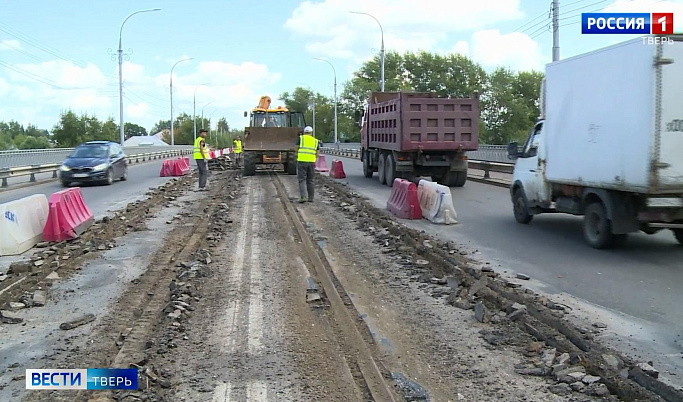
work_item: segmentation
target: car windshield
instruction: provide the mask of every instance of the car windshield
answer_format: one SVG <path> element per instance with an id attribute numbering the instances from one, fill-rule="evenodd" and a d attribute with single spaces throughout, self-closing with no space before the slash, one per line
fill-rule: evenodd
<path id="1" fill-rule="evenodd" d="M 108 155 L 108 147 L 105 145 L 86 145 L 77 147 L 72 155 L 73 158 L 106 158 Z"/>

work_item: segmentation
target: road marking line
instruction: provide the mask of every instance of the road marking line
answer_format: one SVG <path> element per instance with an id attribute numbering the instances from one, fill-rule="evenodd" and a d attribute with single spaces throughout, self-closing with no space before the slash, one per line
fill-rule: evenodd
<path id="1" fill-rule="evenodd" d="M 213 396 L 212 402 L 230 402 L 230 396 L 232 389 L 231 383 L 222 383 L 218 384 L 214 391 Z"/>
<path id="2" fill-rule="evenodd" d="M 265 381 L 257 380 L 253 380 L 249 385 L 247 391 L 247 400 L 251 402 L 251 401 L 258 402 L 264 401 L 268 401 L 267 394 L 268 389 Z"/>
<path id="3" fill-rule="evenodd" d="M 248 347 L 250 355 L 259 353 L 262 347 L 263 329 L 263 313 L 261 277 L 261 267 L 259 262 L 260 252 L 260 240 L 258 236 L 258 231 L 260 227 L 259 222 L 262 219 L 252 219 L 252 232 L 255 237 L 251 239 L 251 274 L 250 283 L 248 329 Z M 254 212 L 258 214 L 259 203 L 254 203 Z"/>

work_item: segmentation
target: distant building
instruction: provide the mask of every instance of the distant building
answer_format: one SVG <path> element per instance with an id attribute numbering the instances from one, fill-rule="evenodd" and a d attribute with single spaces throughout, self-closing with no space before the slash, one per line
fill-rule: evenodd
<path id="1" fill-rule="evenodd" d="M 124 142 L 124 147 L 143 146 L 168 146 L 168 144 L 162 140 L 163 131 L 153 136 L 135 136 L 131 137 Z"/>

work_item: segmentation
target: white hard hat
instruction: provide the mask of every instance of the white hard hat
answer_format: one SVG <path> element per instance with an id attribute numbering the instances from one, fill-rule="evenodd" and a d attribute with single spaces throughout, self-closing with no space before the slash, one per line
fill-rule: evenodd
<path id="1" fill-rule="evenodd" d="M 312 133 L 313 131 L 312 127 L 310 126 L 306 126 L 303 131 L 305 133 Z"/>

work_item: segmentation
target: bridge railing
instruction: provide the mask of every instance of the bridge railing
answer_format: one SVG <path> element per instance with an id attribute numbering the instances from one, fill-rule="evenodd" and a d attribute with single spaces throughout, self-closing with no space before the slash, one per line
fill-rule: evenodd
<path id="1" fill-rule="evenodd" d="M 483 145 L 476 151 L 467 151 L 469 168 L 480 170 L 484 172 L 484 178 L 490 178 L 490 172 L 494 172 L 512 174 L 514 167 L 514 162 L 510 161 L 507 156 L 507 146 L 491 145 Z M 322 147 L 321 152 L 325 154 L 360 159 L 361 149 L 356 149 L 328 147 Z"/>
<path id="2" fill-rule="evenodd" d="M 1 187 L 8 187 L 8 178 L 24 176 L 30 176 L 29 182 L 36 182 L 35 174 L 48 173 L 52 173 L 52 178 L 58 178 L 57 172 L 63 161 L 72 153 L 74 148 L 66 149 L 29 150 L 13 151 L 0 151 L 0 178 L 2 182 Z M 192 146 L 154 147 L 124 147 L 124 152 L 128 163 L 137 163 L 152 160 L 192 154 Z"/>

